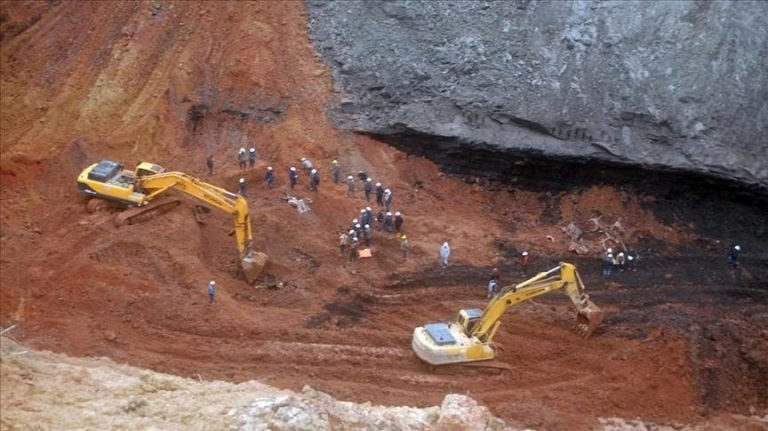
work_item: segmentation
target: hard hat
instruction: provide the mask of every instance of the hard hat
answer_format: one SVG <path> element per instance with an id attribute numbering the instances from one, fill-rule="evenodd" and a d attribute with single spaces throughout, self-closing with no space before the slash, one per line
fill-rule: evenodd
<path id="1" fill-rule="evenodd" d="M 634 257 L 631 255 L 629 255 L 628 258 L 628 260 L 632 261 L 633 259 L 634 261 Z"/>
<path id="2" fill-rule="evenodd" d="M 353 179 L 353 178 L 351 175 L 346 178 L 349 180 Z"/>
<path id="3" fill-rule="evenodd" d="M 737 244 L 734 248 L 735 250 L 740 251 L 740 246 L 738 245 Z"/>
<path id="4" fill-rule="evenodd" d="M 611 257 L 612 259 L 613 255 L 612 253 L 608 253 L 608 257 Z"/>
<path id="5" fill-rule="evenodd" d="M 355 228 L 359 228 L 357 229 L 361 228 L 361 227 L 359 223 L 357 223 L 356 225 L 355 223 Z"/>
<path id="6" fill-rule="evenodd" d="M 367 181 L 368 182 L 372 182 L 372 179 L 371 178 L 367 178 L 366 182 Z"/>
<path id="7" fill-rule="evenodd" d="M 311 173 L 315 173 L 318 171 L 316 169 L 312 169 Z"/>
<path id="8" fill-rule="evenodd" d="M 362 209 L 360 210 L 361 214 L 363 214 L 367 211 L 364 209 Z"/>
<path id="9" fill-rule="evenodd" d="M 528 256 L 528 252 L 527 251 L 523 251 L 522 254 L 522 256 Z"/>
<path id="10" fill-rule="evenodd" d="M 353 219 L 352 223 L 355 224 L 359 223 L 358 222 L 358 219 L 354 218 L 356 219 Z"/>
<path id="11" fill-rule="evenodd" d="M 365 224 L 364 228 L 365 227 L 367 230 L 368 228 L 369 230 L 370 226 L 369 224 Z"/>
<path id="12" fill-rule="evenodd" d="M 332 163 L 333 164 L 337 164 L 338 163 L 337 160 L 333 160 Z"/>
<path id="13" fill-rule="evenodd" d="M 400 212 L 396 212 L 395 214 L 396 216 L 400 216 L 402 214 Z"/>
<path id="14" fill-rule="evenodd" d="M 372 211 L 371 207 L 366 207 L 365 210 L 368 211 Z"/>
<path id="15" fill-rule="evenodd" d="M 270 171 L 274 169 L 270 166 L 269 167 L 268 165 L 267 170 L 271 170 Z"/>
<path id="16" fill-rule="evenodd" d="M 245 148 L 243 147 L 241 147 L 240 152 L 245 152 Z"/>
<path id="17" fill-rule="evenodd" d="M 385 189 L 385 193 L 390 193 L 391 192 L 390 189 L 386 188 L 388 189 Z"/>
<path id="18" fill-rule="evenodd" d="M 407 235 L 403 234 L 401 236 L 402 239 L 407 239 Z"/>
<path id="19" fill-rule="evenodd" d="M 255 152 L 255 148 L 250 148 L 249 152 L 250 151 L 251 152 Z"/>
<path id="20" fill-rule="evenodd" d="M 299 160 L 301 161 L 302 161 L 302 162 L 306 160 L 307 159 L 303 157 Z"/>
<path id="21" fill-rule="evenodd" d="M 612 252 L 612 248 L 608 248 L 607 251 L 608 254 L 611 254 Z"/>
<path id="22" fill-rule="evenodd" d="M 290 170 L 292 171 L 296 171 L 296 168 L 295 167 L 291 167 Z"/>
<path id="23" fill-rule="evenodd" d="M 246 182 L 245 181 L 245 179 L 244 178 L 240 178 L 239 182 L 242 183 Z"/>
<path id="24" fill-rule="evenodd" d="M 379 182 L 377 182 L 376 185 L 377 187 L 381 187 L 383 185 Z"/>
<path id="25" fill-rule="evenodd" d="M 211 281 L 210 282 L 211 285 L 215 285 L 217 283 L 213 280 Z"/>
<path id="26" fill-rule="evenodd" d="M 387 212 L 386 214 L 387 216 L 391 216 L 393 214 L 391 212 Z"/>
<path id="27" fill-rule="evenodd" d="M 619 256 L 624 256 L 624 253 L 623 252 L 619 252 L 618 255 Z"/>
<path id="28" fill-rule="evenodd" d="M 349 234 L 354 234 L 355 232 L 352 228 L 349 232 Z"/>

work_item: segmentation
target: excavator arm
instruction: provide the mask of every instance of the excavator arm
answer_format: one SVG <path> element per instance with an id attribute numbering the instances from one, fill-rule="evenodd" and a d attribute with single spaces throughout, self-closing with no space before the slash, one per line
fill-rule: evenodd
<path id="1" fill-rule="evenodd" d="M 140 177 L 136 180 L 136 187 L 145 193 L 144 202 L 149 202 L 156 197 L 171 189 L 183 192 L 199 200 L 233 215 L 238 250 L 242 258 L 249 254 L 252 240 L 252 230 L 247 201 L 241 196 L 216 186 L 207 183 L 183 173 L 177 172 L 167 172 L 159 174 Z"/>
<path id="2" fill-rule="evenodd" d="M 596 306 L 590 301 L 580 277 L 574 265 L 562 262 L 559 266 L 545 272 L 540 273 L 525 282 L 504 287 L 487 305 L 479 321 L 471 329 L 471 335 L 486 343 L 490 343 L 500 323 L 500 319 L 508 308 L 522 302 L 548 293 L 554 290 L 564 289 L 577 311 L 577 331 L 585 338 L 592 334 L 602 320 L 602 314 Z"/>

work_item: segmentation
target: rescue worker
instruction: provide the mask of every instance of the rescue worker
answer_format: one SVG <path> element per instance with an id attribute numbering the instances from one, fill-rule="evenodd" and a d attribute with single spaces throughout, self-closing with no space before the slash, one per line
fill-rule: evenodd
<path id="1" fill-rule="evenodd" d="M 350 230 L 355 231 L 355 226 L 359 224 L 359 220 L 356 218 L 354 219 L 353 219 L 351 224 L 350 226 Z"/>
<path id="2" fill-rule="evenodd" d="M 623 272 L 625 268 L 626 259 L 624 254 L 623 252 L 619 252 L 617 256 L 616 255 L 617 266 L 619 270 Z"/>
<path id="3" fill-rule="evenodd" d="M 208 291 L 209 301 L 210 305 L 211 304 L 215 303 L 216 287 L 216 282 L 212 279 L 209 283 L 207 291 Z"/>
<path id="4" fill-rule="evenodd" d="M 268 166 L 267 169 L 265 176 L 265 181 L 267 185 L 270 189 L 274 187 L 274 179 L 275 181 L 273 168 L 270 166 Z"/>
<path id="5" fill-rule="evenodd" d="M 292 166 L 289 170 L 289 175 L 290 185 L 291 189 L 293 189 L 297 183 L 298 178 L 298 174 L 296 168 Z"/>
<path id="6" fill-rule="evenodd" d="M 365 216 L 366 224 L 372 224 L 374 220 L 374 218 L 371 207 L 366 207 L 365 210 Z"/>
<path id="7" fill-rule="evenodd" d="M 610 277 L 611 273 L 614 263 L 614 258 L 612 253 L 612 249 L 609 248 L 603 260 L 603 276 L 606 277 Z"/>
<path id="8" fill-rule="evenodd" d="M 390 189 L 385 189 L 383 199 L 384 197 L 384 201 L 385 209 L 388 213 L 390 211 L 393 197 L 392 193 Z"/>
<path id="9" fill-rule="evenodd" d="M 522 251 L 520 260 L 522 271 L 524 275 L 527 274 L 527 268 L 529 260 L 529 253 L 526 251 Z"/>
<path id="10" fill-rule="evenodd" d="M 495 296 L 497 294 L 498 288 L 497 280 L 493 278 L 491 278 L 488 283 L 488 287 L 487 298 L 491 298 Z"/>
<path id="11" fill-rule="evenodd" d="M 370 247 L 370 244 L 372 236 L 372 232 L 371 228 L 369 224 L 365 224 L 364 227 L 363 232 L 363 236 L 365 243 L 366 247 Z"/>
<path id="12" fill-rule="evenodd" d="M 349 237 L 345 232 L 341 231 L 339 235 L 339 243 L 340 253 L 343 257 L 349 244 Z"/>
<path id="13" fill-rule="evenodd" d="M 446 268 L 448 265 L 448 261 L 451 253 L 451 249 L 449 245 L 447 240 L 444 240 L 444 241 L 440 248 L 440 260 L 443 268 Z"/>
<path id="14" fill-rule="evenodd" d="M 311 172 L 312 169 L 314 169 L 312 162 L 306 158 L 302 158 L 300 159 L 302 168 L 308 172 Z"/>
<path id="15" fill-rule="evenodd" d="M 249 150 L 248 159 L 249 166 L 252 170 L 255 166 L 256 158 L 256 149 L 252 146 Z"/>
<path id="16" fill-rule="evenodd" d="M 387 212 L 384 219 L 384 227 L 387 232 L 393 232 L 393 217 L 391 212 Z"/>
<path id="17" fill-rule="evenodd" d="M 246 192 L 247 186 L 246 182 L 244 178 L 240 178 L 239 183 L 239 194 L 245 197 L 246 196 Z"/>
<path id="18" fill-rule="evenodd" d="M 628 269 L 632 271 L 636 271 L 636 263 L 638 258 L 638 254 L 637 253 L 634 249 L 630 249 L 627 255 L 627 263 Z"/>
<path id="19" fill-rule="evenodd" d="M 385 216 L 383 210 L 379 210 L 378 214 L 377 212 L 376 220 L 378 225 L 378 229 L 380 230 L 383 229 L 383 225 Z"/>
<path id="20" fill-rule="evenodd" d="M 340 182 L 340 166 L 337 160 L 333 160 L 331 166 L 331 171 L 334 183 L 337 184 Z"/>
<path id="21" fill-rule="evenodd" d="M 246 157 L 247 157 L 245 148 L 241 147 L 238 153 L 237 157 L 239 165 L 239 169 L 244 170 L 246 169 Z"/>
<path id="22" fill-rule="evenodd" d="M 312 169 L 310 175 L 310 189 L 313 191 L 317 191 L 320 183 L 320 177 L 318 172 L 317 169 Z"/>
<path id="23" fill-rule="evenodd" d="M 362 227 L 358 222 L 356 225 L 355 223 L 354 229 L 355 233 L 358 238 L 361 238 L 363 233 L 363 229 Z"/>
<path id="24" fill-rule="evenodd" d="M 364 189 L 365 197 L 367 202 L 370 203 L 370 199 L 372 190 L 373 189 L 372 180 L 371 178 L 367 178 L 367 179 L 364 184 Z"/>
<path id="25" fill-rule="evenodd" d="M 213 155 L 209 155 L 206 160 L 206 165 L 208 169 L 208 175 L 213 175 L 214 163 L 214 159 Z"/>
<path id="26" fill-rule="evenodd" d="M 352 261 L 357 259 L 358 257 L 358 251 L 357 249 L 359 244 L 359 240 L 357 235 L 356 235 L 354 230 L 350 230 L 350 236 L 351 240 L 350 241 L 349 260 Z"/>
<path id="27" fill-rule="evenodd" d="M 402 253 L 403 259 L 407 259 L 408 252 L 409 246 L 407 235 L 403 234 L 401 236 L 401 241 L 400 248 Z"/>
<path id="28" fill-rule="evenodd" d="M 347 177 L 347 197 L 355 197 L 355 186 L 353 177 L 351 175 Z"/>
<path id="29" fill-rule="evenodd" d="M 370 224 L 370 220 L 368 220 L 367 215 L 365 209 L 361 209 L 360 212 L 360 223 L 363 225 Z"/>
<path id="30" fill-rule="evenodd" d="M 403 218 L 400 212 L 396 212 L 394 216 L 394 230 L 399 233 L 401 230 L 403 222 Z"/>
<path id="31" fill-rule="evenodd" d="M 739 265 L 738 260 L 740 252 L 741 249 L 739 245 L 734 245 L 731 249 L 729 253 L 729 259 L 728 263 L 732 268 L 737 269 Z"/>
<path id="32" fill-rule="evenodd" d="M 376 194 L 376 198 L 377 206 L 380 207 L 384 206 L 384 202 L 383 197 L 384 193 L 384 189 L 381 183 L 377 182 L 375 186 Z"/>

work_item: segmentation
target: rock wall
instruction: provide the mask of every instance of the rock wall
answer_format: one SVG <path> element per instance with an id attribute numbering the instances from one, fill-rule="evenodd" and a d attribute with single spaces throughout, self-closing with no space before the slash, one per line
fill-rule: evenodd
<path id="1" fill-rule="evenodd" d="M 611 1 L 583 0 L 550 2 L 533 0 L 475 1 L 395 1 L 379 2 L 307 0 L 311 34 L 317 51 L 328 64 L 341 97 L 329 112 L 339 127 L 383 136 L 407 134 L 455 139 L 467 145 L 523 154 L 534 153 L 579 160 L 594 160 L 666 170 L 691 172 L 736 181 L 765 191 L 768 186 L 768 1 Z"/>

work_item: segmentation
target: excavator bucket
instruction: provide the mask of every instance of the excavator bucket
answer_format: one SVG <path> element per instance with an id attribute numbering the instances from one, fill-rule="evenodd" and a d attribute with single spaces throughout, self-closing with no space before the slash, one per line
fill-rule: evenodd
<path id="1" fill-rule="evenodd" d="M 241 261 L 241 268 L 247 282 L 253 284 L 261 273 L 266 263 L 268 258 L 265 253 L 250 251 Z"/>
<path id="2" fill-rule="evenodd" d="M 587 301 L 586 307 L 582 308 L 577 314 L 577 318 L 575 328 L 575 332 L 583 338 L 589 338 L 601 323 L 604 317 L 604 313 L 591 301 Z"/>

